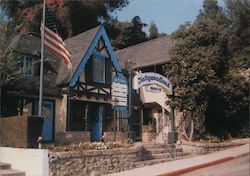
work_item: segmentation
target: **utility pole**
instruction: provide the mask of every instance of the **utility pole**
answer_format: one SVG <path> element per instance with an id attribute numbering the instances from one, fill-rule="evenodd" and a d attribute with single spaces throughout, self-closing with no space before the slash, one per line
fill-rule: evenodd
<path id="1" fill-rule="evenodd" d="M 171 119 L 171 130 L 172 131 L 168 132 L 168 142 L 169 144 L 173 144 L 176 143 L 176 142 L 178 138 L 178 134 L 175 129 L 175 120 L 174 109 L 172 105 L 171 106 L 171 117 L 170 115 Z M 169 97 L 171 97 L 170 100 L 171 98 L 171 103 L 173 103 L 175 94 L 174 91 L 174 84 L 172 87 L 172 95 Z"/>
<path id="2" fill-rule="evenodd" d="M 129 84 L 128 89 L 128 131 L 131 131 L 130 121 L 132 114 L 132 86 L 133 88 L 132 83 L 132 76 L 133 78 L 132 71 L 133 73 L 132 65 L 135 63 L 130 59 L 128 59 L 127 62 L 127 68 L 129 72 L 129 79 L 128 86 Z"/>
<path id="3" fill-rule="evenodd" d="M 128 115 L 130 118 L 132 114 L 132 104 L 131 106 L 132 100 L 131 101 L 132 95 L 132 69 L 130 65 L 129 70 L 129 83 L 128 98 L 128 102 L 129 106 L 128 111 L 129 112 Z"/>

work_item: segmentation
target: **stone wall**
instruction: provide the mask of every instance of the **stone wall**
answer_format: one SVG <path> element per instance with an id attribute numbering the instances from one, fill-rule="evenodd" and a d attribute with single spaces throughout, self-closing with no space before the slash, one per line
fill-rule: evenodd
<path id="1" fill-rule="evenodd" d="M 143 154 L 143 150 L 142 146 L 136 146 L 129 148 L 125 148 L 102 150 L 93 150 L 77 152 L 78 151 L 72 152 L 61 152 L 49 153 L 49 176 L 73 175 L 77 176 L 82 175 L 87 176 L 89 175 L 94 176 L 98 176 L 107 174 L 131 169 L 136 168 L 136 164 L 143 159 L 142 152 Z"/>
<path id="2" fill-rule="evenodd" d="M 213 152 L 226 149 L 229 148 L 235 147 L 241 145 L 243 145 L 247 143 L 247 142 L 243 140 L 241 141 L 230 142 L 218 143 L 206 143 L 192 142 L 184 141 L 182 142 L 183 152 L 185 153 L 200 154 L 204 154 Z"/>

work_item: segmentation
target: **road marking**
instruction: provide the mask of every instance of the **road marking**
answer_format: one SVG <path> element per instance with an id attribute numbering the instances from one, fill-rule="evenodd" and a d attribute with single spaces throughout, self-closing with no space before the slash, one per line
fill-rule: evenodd
<path id="1" fill-rule="evenodd" d="M 203 164 L 198 165 L 187 168 L 182 169 L 168 173 L 159 175 L 157 176 L 178 176 L 182 174 L 196 170 L 207 167 L 221 163 L 232 160 L 233 159 L 235 159 L 235 157 L 227 157 L 225 158 L 224 158 L 210 162 Z"/>

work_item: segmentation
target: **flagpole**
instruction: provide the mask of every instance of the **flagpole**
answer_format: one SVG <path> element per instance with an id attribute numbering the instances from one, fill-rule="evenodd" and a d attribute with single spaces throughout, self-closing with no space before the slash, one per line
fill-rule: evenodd
<path id="1" fill-rule="evenodd" d="M 41 56 L 40 71 L 40 80 L 39 95 L 39 103 L 38 112 L 38 116 L 42 116 L 42 99 L 43 93 L 42 95 L 43 89 L 43 66 L 44 50 L 44 32 L 45 28 L 44 30 L 45 22 L 45 0 L 43 0 L 43 9 L 42 24 L 41 39 L 42 37 L 41 48 Z"/>

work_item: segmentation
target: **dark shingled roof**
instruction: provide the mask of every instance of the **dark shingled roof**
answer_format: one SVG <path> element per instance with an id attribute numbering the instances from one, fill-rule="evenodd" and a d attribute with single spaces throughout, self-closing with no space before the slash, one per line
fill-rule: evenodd
<path id="1" fill-rule="evenodd" d="M 26 54 L 37 55 L 40 53 L 41 45 L 41 39 L 32 35 L 27 34 L 25 35 L 21 35 L 19 34 L 14 36 L 10 43 L 10 47 L 11 47 L 16 51 L 18 51 Z"/>
<path id="2" fill-rule="evenodd" d="M 64 41 L 71 54 L 72 63 L 72 67 L 73 67 L 71 71 L 68 70 L 66 64 L 62 61 L 61 61 L 59 69 L 58 76 L 56 83 L 60 85 L 67 85 L 72 77 L 77 68 L 77 67 L 84 56 L 87 50 L 95 36 L 100 26 L 95 27 L 85 32 L 79 34 Z"/>
<path id="3" fill-rule="evenodd" d="M 128 61 L 133 63 L 131 68 L 137 68 L 149 66 L 156 65 L 168 62 L 170 60 L 169 55 L 169 51 L 174 44 L 174 42 L 171 36 L 164 36 L 135 45 L 119 50 L 115 52 L 122 68 L 126 68 L 127 63 Z"/>
<path id="4" fill-rule="evenodd" d="M 34 67 L 34 69 L 39 69 L 40 65 L 40 61 L 41 43 L 41 39 L 31 34 L 17 34 L 11 39 L 9 47 L 10 47 L 15 51 L 22 54 L 29 55 L 33 55 L 35 60 Z M 52 55 L 45 49 L 44 56 L 44 80 L 43 91 L 44 95 L 52 95 L 56 96 L 60 95 L 60 90 L 55 84 L 55 83 L 57 76 L 57 72 L 60 61 L 59 59 Z M 24 95 L 26 91 L 30 95 L 38 95 L 39 89 L 39 75 L 35 75 L 32 77 L 21 77 L 20 79 L 16 80 L 8 84 L 12 85 L 12 89 L 23 92 Z M 34 74 L 38 71 L 34 70 Z"/>

